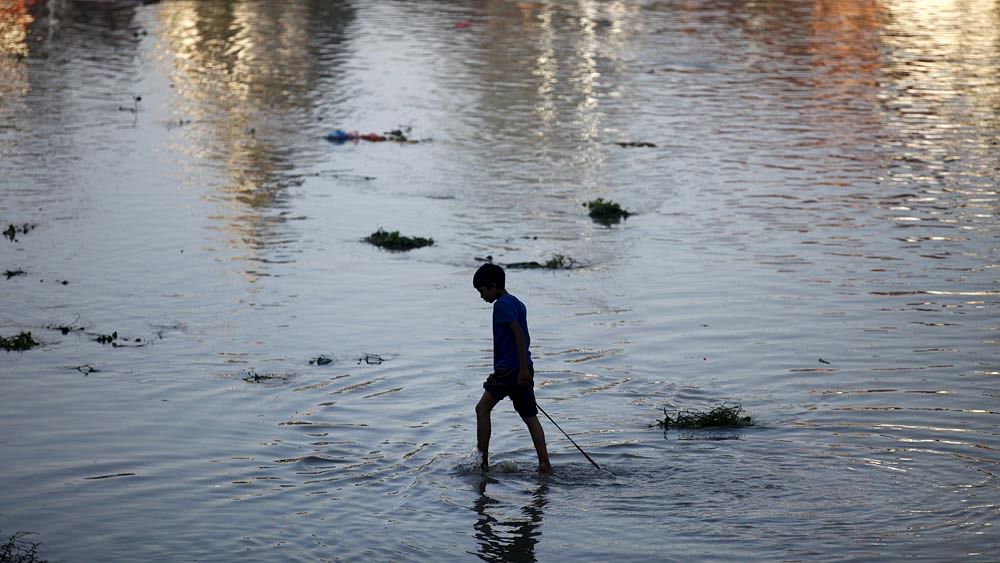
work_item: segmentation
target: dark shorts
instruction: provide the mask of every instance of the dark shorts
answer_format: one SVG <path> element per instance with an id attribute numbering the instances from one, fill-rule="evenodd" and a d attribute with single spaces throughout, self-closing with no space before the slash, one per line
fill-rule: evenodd
<path id="1" fill-rule="evenodd" d="M 509 396 L 518 414 L 525 420 L 538 415 L 533 388 L 533 383 L 526 385 L 517 385 L 517 370 L 497 369 L 483 384 L 484 389 L 498 402 Z M 530 371 L 533 378 L 534 371 L 531 367 Z"/>

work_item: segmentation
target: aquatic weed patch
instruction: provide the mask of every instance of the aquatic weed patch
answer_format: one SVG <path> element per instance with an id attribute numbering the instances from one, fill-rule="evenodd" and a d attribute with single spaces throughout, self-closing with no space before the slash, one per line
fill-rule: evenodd
<path id="1" fill-rule="evenodd" d="M 657 425 L 665 430 L 671 428 L 695 430 L 710 428 L 736 428 L 749 427 L 755 424 L 753 418 L 745 413 L 740 405 L 730 405 L 723 403 L 707 411 L 703 411 L 687 409 L 676 411 L 672 416 L 664 406 L 664 419 L 657 421 Z"/>
<path id="2" fill-rule="evenodd" d="M 115 330 L 112 334 L 104 334 L 98 335 L 95 339 L 95 341 L 101 344 L 115 344 L 118 339 L 118 334 Z"/>
<path id="3" fill-rule="evenodd" d="M 41 544 L 23 539 L 31 533 L 25 532 L 16 532 L 5 541 L 0 547 L 0 563 L 46 563 L 46 560 L 38 558 L 38 551 Z"/>
<path id="4" fill-rule="evenodd" d="M 526 262 L 518 262 L 506 264 L 507 269 L 536 269 L 563 270 L 572 269 L 577 266 L 577 262 L 573 258 L 560 254 L 556 254 L 544 263 L 540 263 L 536 261 Z"/>
<path id="5" fill-rule="evenodd" d="M 589 202 L 582 204 L 589 209 L 589 215 L 593 220 L 606 225 L 619 222 L 629 217 L 631 213 L 621 207 L 618 203 L 608 200 L 606 201 L 602 198 L 598 198 Z"/>
<path id="6" fill-rule="evenodd" d="M 287 374 L 267 373 L 258 374 L 252 367 L 242 378 L 244 382 L 251 383 L 257 383 L 280 382 L 287 381 L 291 376 Z"/>
<path id="7" fill-rule="evenodd" d="M 25 234 L 35 229 L 36 225 L 25 223 L 26 224 L 18 225 L 10 224 L 3 232 L 3 234 L 10 242 L 17 242 L 17 235 L 21 234 Z"/>
<path id="8" fill-rule="evenodd" d="M 388 232 L 381 228 L 364 239 L 364 241 L 384 249 L 395 251 L 406 251 L 433 245 L 435 241 L 431 238 L 402 236 L 399 231 Z"/>
<path id="9" fill-rule="evenodd" d="M 142 347 L 147 345 L 151 342 L 148 339 L 144 341 L 141 337 L 129 338 L 119 337 L 117 331 L 115 331 L 110 334 L 99 334 L 93 341 L 106 345 L 110 344 L 113 348 L 132 347 Z"/>
<path id="10" fill-rule="evenodd" d="M 33 338 L 31 332 L 26 332 L 22 331 L 19 335 L 8 337 L 0 336 L 0 348 L 8 352 L 15 351 L 22 352 L 41 345 L 41 343 Z"/>

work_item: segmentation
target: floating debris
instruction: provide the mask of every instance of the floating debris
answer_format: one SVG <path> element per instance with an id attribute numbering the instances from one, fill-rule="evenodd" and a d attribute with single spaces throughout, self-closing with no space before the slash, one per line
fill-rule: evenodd
<path id="1" fill-rule="evenodd" d="M 630 141 L 621 141 L 616 143 L 617 144 L 622 147 L 631 148 L 641 148 L 643 147 L 654 148 L 657 146 L 655 144 L 650 142 Z"/>
<path id="2" fill-rule="evenodd" d="M 134 105 L 130 106 L 119 106 L 117 111 L 124 112 L 129 112 L 135 114 L 139 113 L 139 104 L 142 100 L 142 96 L 134 95 L 132 99 Z"/>
<path id="3" fill-rule="evenodd" d="M 24 537 L 33 534 L 26 532 L 16 532 L 0 545 L 0 562 L 7 563 L 46 563 L 48 561 L 38 558 L 38 550 L 41 544 L 25 540 Z"/>
<path id="4" fill-rule="evenodd" d="M 83 327 L 76 327 L 72 325 L 48 325 L 43 328 L 50 330 L 56 330 L 60 332 L 64 335 L 66 335 L 70 332 L 75 330 L 82 331 L 84 330 Z"/>
<path id="5" fill-rule="evenodd" d="M 384 358 L 379 355 L 373 354 L 365 354 L 365 355 L 357 359 L 357 363 L 360 364 L 364 363 L 368 365 L 380 365 L 385 361 Z"/>
<path id="6" fill-rule="evenodd" d="M 372 142 L 393 142 L 403 144 L 414 144 L 422 141 L 411 139 L 408 135 L 410 130 L 407 128 L 405 133 L 401 128 L 380 134 L 374 133 L 361 134 L 357 131 L 346 131 L 339 129 L 327 133 L 324 137 L 325 140 L 338 144 L 342 144 L 348 142 L 352 142 L 356 143 L 361 140 Z"/>
<path id="7" fill-rule="evenodd" d="M 31 332 L 26 332 L 22 331 L 19 335 L 7 338 L 0 335 L 0 348 L 8 352 L 15 351 L 19 352 L 28 350 L 34 347 L 42 345 L 41 343 L 33 338 Z"/>
<path id="8" fill-rule="evenodd" d="M 318 172 L 314 175 L 329 178 L 342 179 L 356 181 L 369 181 L 376 180 L 378 177 L 347 172 L 337 171 L 327 171 L 323 172 Z"/>
<path id="9" fill-rule="evenodd" d="M 565 255 L 557 254 L 544 263 L 540 263 L 536 261 L 526 262 L 518 262 L 506 264 L 507 269 L 543 269 L 556 270 L 573 269 L 578 264 L 575 260 Z"/>
<path id="10" fill-rule="evenodd" d="M 8 280 L 14 277 L 19 276 L 23 276 L 27 273 L 20 268 L 16 270 L 5 270 L 4 274 Z"/>
<path id="11" fill-rule="evenodd" d="M 143 341 L 143 339 L 138 337 L 132 339 L 121 337 L 120 338 L 116 330 L 112 334 L 100 334 L 93 340 L 101 344 L 110 344 L 113 348 L 130 347 L 142 347 L 147 346 L 150 342 L 149 340 Z"/>
<path id="12" fill-rule="evenodd" d="M 76 367 L 76 370 L 83 374 L 85 377 L 92 373 L 97 373 L 101 371 L 88 364 L 84 364 Z"/>
<path id="13" fill-rule="evenodd" d="M 11 224 L 3 231 L 3 235 L 12 242 L 16 242 L 18 234 L 26 234 L 35 228 L 36 225 L 26 223 L 19 226 L 17 225 Z"/>
<path id="14" fill-rule="evenodd" d="M 665 430 L 671 427 L 682 429 L 693 429 L 739 427 L 746 427 L 753 426 L 754 422 L 751 416 L 744 415 L 742 407 L 738 405 L 730 406 L 724 403 L 708 411 L 686 410 L 677 411 L 672 417 L 664 406 L 664 419 L 657 422 L 657 425 Z"/>
<path id="15" fill-rule="evenodd" d="M 84 480 L 100 480 L 114 478 L 131 476 L 135 476 L 137 474 L 130 472 L 123 472 L 125 473 L 108 474 L 90 477 L 85 477 Z"/>
<path id="16" fill-rule="evenodd" d="M 333 362 L 333 360 L 327 356 L 323 355 L 317 357 L 309 360 L 309 365 L 317 365 L 321 366 L 323 365 L 327 365 Z"/>
<path id="17" fill-rule="evenodd" d="M 394 251 L 406 251 L 427 246 L 434 245 L 433 238 L 414 237 L 402 236 L 399 231 L 388 232 L 380 228 L 375 232 L 370 235 L 363 240 L 381 248 Z"/>
<path id="18" fill-rule="evenodd" d="M 118 335 L 117 331 L 116 331 L 109 335 L 100 335 L 94 340 L 97 342 L 103 344 L 114 344 L 118 339 Z"/>
<path id="19" fill-rule="evenodd" d="M 600 223 L 607 225 L 618 222 L 629 217 L 630 213 L 622 208 L 619 204 L 609 200 L 606 201 L 602 198 L 598 198 L 589 202 L 582 204 L 589 209 L 589 216 L 594 220 Z"/>
<path id="20" fill-rule="evenodd" d="M 243 378 L 243 381 L 250 383 L 261 383 L 273 381 L 286 381 L 290 376 L 286 374 L 267 373 L 269 374 L 257 374 L 252 367 Z"/>

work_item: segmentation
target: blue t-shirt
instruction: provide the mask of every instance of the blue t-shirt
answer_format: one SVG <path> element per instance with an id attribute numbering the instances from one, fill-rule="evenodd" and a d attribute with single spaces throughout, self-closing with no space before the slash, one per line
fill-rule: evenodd
<path id="1" fill-rule="evenodd" d="M 517 321 L 523 333 L 526 347 L 529 366 L 533 365 L 530 355 L 530 337 L 526 317 L 526 307 L 522 302 L 512 295 L 508 294 L 502 296 L 494 302 L 493 313 L 494 355 L 494 369 L 508 369 L 517 370 L 520 366 L 519 354 L 513 331 L 508 324 L 513 321 Z"/>

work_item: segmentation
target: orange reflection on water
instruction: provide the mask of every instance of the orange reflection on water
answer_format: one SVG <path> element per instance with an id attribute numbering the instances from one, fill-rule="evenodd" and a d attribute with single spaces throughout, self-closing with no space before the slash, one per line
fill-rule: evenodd
<path id="1" fill-rule="evenodd" d="M 879 0 L 816 0 L 813 7 L 813 15 L 809 23 L 813 40 L 810 50 L 817 56 L 813 64 L 822 64 L 828 73 L 835 75 L 846 85 L 875 85 L 877 73 L 880 67 L 879 32 L 883 27 L 886 13 Z"/>
<path id="2" fill-rule="evenodd" d="M 36 0 L 0 0 L 0 53 L 20 58 L 27 57 L 29 51 L 27 42 L 29 25 L 34 21 L 30 13 L 30 8 L 36 4 Z"/>
<path id="3" fill-rule="evenodd" d="M 240 257 L 254 264 L 261 261 L 272 233 L 284 220 L 274 212 L 287 189 L 282 174 L 292 167 L 291 154 L 274 139 L 280 135 L 268 126 L 272 116 L 279 125 L 283 115 L 308 113 L 307 103 L 315 61 L 307 52 L 310 10 L 300 4 L 244 2 L 220 3 L 177 2 L 156 11 L 162 30 L 159 47 L 171 65 L 170 77 L 178 97 L 177 121 L 193 123 L 185 128 L 187 141 L 181 148 L 212 169 L 217 167 L 223 173 L 220 184 L 207 192 L 206 197 L 222 206 L 221 229 L 228 233 L 226 244 L 242 253 Z M 254 269 L 242 273 L 250 283 L 260 275 Z"/>
<path id="4" fill-rule="evenodd" d="M 0 0 L 0 98 L 19 97 L 26 95 L 28 88 L 27 72 L 24 61 L 30 53 L 28 40 L 30 26 L 34 20 L 30 13 L 31 8 L 38 2 L 34 0 Z M 0 103 L 0 116 L 15 109 L 9 106 L 4 108 Z"/>

